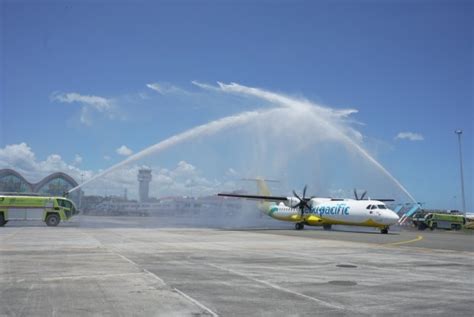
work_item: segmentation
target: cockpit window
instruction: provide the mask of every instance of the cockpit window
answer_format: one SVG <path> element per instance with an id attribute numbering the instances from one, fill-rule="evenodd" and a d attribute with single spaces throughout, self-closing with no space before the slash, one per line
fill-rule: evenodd
<path id="1" fill-rule="evenodd" d="M 365 208 L 367 209 L 371 209 L 371 206 L 373 205 L 369 205 Z"/>
<path id="2" fill-rule="evenodd" d="M 378 207 L 376 205 L 372 205 L 371 208 L 372 209 L 376 209 Z"/>
<path id="3" fill-rule="evenodd" d="M 387 209 L 385 205 L 378 205 L 376 206 L 380 209 Z"/>

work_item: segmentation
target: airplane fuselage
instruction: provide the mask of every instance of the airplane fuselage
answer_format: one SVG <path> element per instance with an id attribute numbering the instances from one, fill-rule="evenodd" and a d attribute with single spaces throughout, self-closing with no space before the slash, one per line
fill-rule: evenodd
<path id="1" fill-rule="evenodd" d="M 302 215 L 301 210 L 297 208 L 293 208 L 282 203 L 276 204 L 267 204 L 262 211 L 271 217 L 279 220 L 295 222 L 313 226 L 326 225 L 356 225 L 383 228 L 387 228 L 391 225 L 397 223 L 399 218 L 396 213 L 386 207 L 383 202 L 371 200 L 354 200 L 350 199 L 338 200 L 332 200 L 328 198 L 316 198 L 310 200 L 308 205 L 312 208 L 305 209 Z"/>

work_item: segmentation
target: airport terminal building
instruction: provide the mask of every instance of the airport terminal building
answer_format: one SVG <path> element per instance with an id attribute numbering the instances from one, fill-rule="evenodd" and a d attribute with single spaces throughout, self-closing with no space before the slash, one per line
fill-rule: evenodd
<path id="1" fill-rule="evenodd" d="M 31 183 L 19 173 L 11 169 L 0 169 L 0 192 L 30 193 L 34 193 L 55 196 L 61 196 L 70 189 L 77 186 L 78 184 L 72 177 L 62 172 L 53 173 L 45 177 L 40 181 L 36 183 Z"/>

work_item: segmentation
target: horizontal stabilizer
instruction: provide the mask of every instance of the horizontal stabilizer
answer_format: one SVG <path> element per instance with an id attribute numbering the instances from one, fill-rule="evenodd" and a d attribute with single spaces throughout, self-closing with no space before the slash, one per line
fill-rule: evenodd
<path id="1" fill-rule="evenodd" d="M 243 178 L 240 180 L 245 181 L 260 181 L 269 182 L 278 183 L 281 181 L 277 180 L 270 179 L 258 178 Z"/>

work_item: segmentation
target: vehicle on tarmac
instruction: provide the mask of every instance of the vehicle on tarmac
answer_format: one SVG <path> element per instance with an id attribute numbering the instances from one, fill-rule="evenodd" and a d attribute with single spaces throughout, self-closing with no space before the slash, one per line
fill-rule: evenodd
<path id="1" fill-rule="evenodd" d="M 8 221 L 15 220 L 40 220 L 45 222 L 49 226 L 56 226 L 62 221 L 66 221 L 79 212 L 74 203 L 69 199 L 62 197 L 57 197 L 15 194 L 0 194 L 0 226 L 4 226 Z"/>
<path id="2" fill-rule="evenodd" d="M 413 222 L 414 226 L 421 230 L 429 229 L 432 230 L 437 229 L 456 230 L 461 230 L 466 223 L 466 219 L 463 215 L 442 213 L 428 213 L 426 214 L 413 217 Z"/>
<path id="3" fill-rule="evenodd" d="M 466 213 L 465 217 L 466 221 L 466 222 L 464 226 L 465 229 L 474 229 L 474 214 L 472 213 Z"/>
<path id="4" fill-rule="evenodd" d="M 269 189 L 263 179 L 256 179 L 259 190 L 259 195 L 246 195 L 230 193 L 219 193 L 218 196 L 242 198 L 261 201 L 259 208 L 262 212 L 275 219 L 291 222 L 295 223 L 295 230 L 303 230 L 305 225 L 312 226 L 321 226 L 326 230 L 330 230 L 333 225 L 345 225 L 374 227 L 379 228 L 382 234 L 388 234 L 389 226 L 396 224 L 399 219 L 398 215 L 393 211 L 386 207 L 384 201 L 393 201 L 393 199 L 364 199 L 367 192 L 365 192 L 359 197 L 356 191 L 354 190 L 355 199 L 339 198 L 305 197 L 307 187 L 305 186 L 301 197 L 294 191 L 292 197 L 271 196 Z"/>

